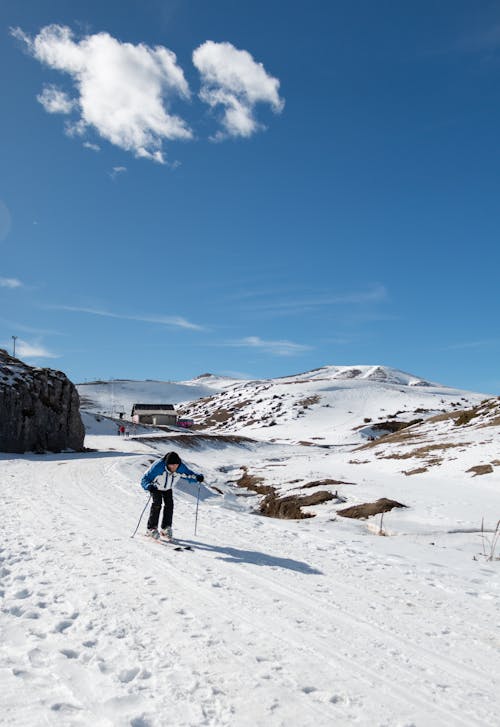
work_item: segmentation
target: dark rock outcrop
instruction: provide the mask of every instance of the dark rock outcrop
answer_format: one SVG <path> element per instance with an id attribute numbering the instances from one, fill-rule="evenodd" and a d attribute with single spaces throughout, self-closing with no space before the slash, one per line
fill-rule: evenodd
<path id="1" fill-rule="evenodd" d="M 64 373 L 52 369 L 32 367 L 13 357 L 0 348 L 0 451 L 20 453 L 31 451 L 40 452 L 44 451 L 83 450 L 84 437 L 85 433 L 79 410 L 79 397 L 76 388 Z"/>
<path id="2" fill-rule="evenodd" d="M 336 512 L 343 517 L 361 519 L 365 519 L 374 515 L 387 512 L 395 508 L 405 508 L 407 506 L 396 501 L 385 498 L 381 498 L 372 503 L 365 503 L 355 506 L 349 507 Z"/>

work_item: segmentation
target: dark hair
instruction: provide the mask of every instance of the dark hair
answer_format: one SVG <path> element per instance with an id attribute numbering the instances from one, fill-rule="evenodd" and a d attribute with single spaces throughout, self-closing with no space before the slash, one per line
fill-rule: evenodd
<path id="1" fill-rule="evenodd" d="M 166 465 L 173 464 L 181 464 L 181 460 L 179 456 L 176 452 L 170 452 L 165 455 L 164 460 Z"/>

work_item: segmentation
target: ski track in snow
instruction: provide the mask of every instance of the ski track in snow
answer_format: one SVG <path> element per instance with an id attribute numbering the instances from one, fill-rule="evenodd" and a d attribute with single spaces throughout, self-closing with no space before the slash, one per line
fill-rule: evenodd
<path id="1" fill-rule="evenodd" d="M 177 493 L 174 531 L 196 547 L 195 552 L 177 552 L 131 534 L 146 500 L 136 480 L 130 481 L 123 466 L 125 460 L 146 462 L 152 451 L 143 445 L 108 439 L 125 451 L 8 459 L 0 461 L 4 491 L 2 506 L 3 537 L 0 546 L 0 725 L 81 725 L 146 727 L 210 725 L 377 725 L 381 727 L 405 727 L 425 725 L 497 725 L 500 720 L 500 699 L 497 682 L 500 665 L 498 564 L 477 563 L 471 581 L 439 551 L 421 546 L 421 560 L 401 541 L 341 530 L 333 523 L 274 521 L 221 507 L 217 498 L 201 503 L 198 536 L 193 538 L 194 498 Z"/>

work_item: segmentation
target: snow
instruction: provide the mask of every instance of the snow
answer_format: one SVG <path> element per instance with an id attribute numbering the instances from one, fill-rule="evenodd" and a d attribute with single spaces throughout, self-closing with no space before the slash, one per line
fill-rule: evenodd
<path id="1" fill-rule="evenodd" d="M 124 412 L 127 418 L 130 418 L 133 405 L 139 403 L 162 403 L 176 404 L 212 395 L 216 392 L 234 384 L 235 380 L 211 376 L 184 382 L 118 380 L 90 382 L 78 384 L 77 388 L 84 408 L 89 411 L 113 414 Z"/>
<path id="2" fill-rule="evenodd" d="M 485 459 L 493 457 L 498 430 L 491 427 L 489 444 L 472 428 L 463 437 L 475 439 L 477 448 L 422 474 L 406 477 L 401 470 L 416 463 L 377 457 L 378 448 L 356 451 L 346 446 L 326 449 L 287 442 L 238 442 L 154 433 L 136 440 L 117 437 L 115 423 L 86 414 L 88 452 L 39 455 L 0 455 L 2 539 L 0 546 L 0 684 L 2 725 L 95 725 L 105 727 L 219 726 L 346 725 L 401 727 L 436 725 L 492 726 L 500 723 L 500 631 L 500 561 L 485 559 L 479 525 L 492 529 L 500 516 L 498 473 L 474 477 L 464 471 L 480 450 Z M 409 506 L 384 514 L 383 527 L 389 537 L 378 537 L 380 515 L 365 522 L 340 518 L 334 500 L 311 509 L 317 517 L 285 522 L 255 515 L 259 497 L 233 486 L 245 467 L 285 494 L 298 483 L 330 477 L 356 484 L 335 486 L 351 505 L 389 496 Z M 174 533 L 194 546 L 194 552 L 178 552 L 142 537 L 147 512 L 135 537 L 130 538 L 148 498 L 139 485 L 143 472 L 155 458 L 174 447 L 193 470 L 205 472 L 207 485 L 200 488 L 198 532 L 194 535 L 197 487 L 184 483 L 175 493 Z"/>

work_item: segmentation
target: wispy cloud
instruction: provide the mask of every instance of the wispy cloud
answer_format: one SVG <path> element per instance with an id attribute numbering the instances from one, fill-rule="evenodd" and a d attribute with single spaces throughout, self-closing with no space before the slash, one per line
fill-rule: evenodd
<path id="1" fill-rule="evenodd" d="M 12 330 L 13 333 L 22 332 L 31 334 L 37 336 L 62 335 L 59 331 L 38 328 L 21 324 L 17 322 L 2 318 L 0 318 L 0 323 Z"/>
<path id="2" fill-rule="evenodd" d="M 124 166 L 114 166 L 112 170 L 109 175 L 113 180 L 117 178 L 117 176 L 126 172 L 127 172 L 127 168 Z"/>
<path id="3" fill-rule="evenodd" d="M 270 354 L 281 356 L 289 356 L 296 355 L 312 349 L 310 346 L 296 343 L 285 340 L 264 340 L 257 336 L 251 336 L 238 340 L 224 344 L 231 347 L 239 347 L 257 349 Z"/>
<path id="4" fill-rule="evenodd" d="M 85 36 L 78 41 L 69 27 L 55 24 L 44 27 L 33 39 L 17 27 L 10 32 L 25 44 L 28 50 L 37 60 L 51 68 L 66 73 L 72 78 L 77 96 L 71 99 L 68 94 L 55 86 L 46 87 L 38 98 L 48 112 L 68 114 L 75 109 L 80 117 L 68 127 L 76 135 L 83 135 L 90 127 L 107 141 L 140 157 L 164 163 L 163 140 L 191 139 L 193 135 L 185 120 L 166 110 L 175 97 L 190 98 L 188 84 L 173 52 L 162 46 L 152 48 L 142 43 L 137 45 L 121 42 L 105 32 Z"/>
<path id="5" fill-rule="evenodd" d="M 23 287 L 23 283 L 17 279 L 15 278 L 8 278 L 0 277 L 0 287 L 3 287 L 12 289 L 16 288 Z"/>
<path id="6" fill-rule="evenodd" d="M 457 350 L 474 349 L 481 348 L 498 345 L 500 343 L 500 339 L 486 339 L 463 342 L 449 345 L 440 350 Z"/>
<path id="7" fill-rule="evenodd" d="M 284 297 L 277 297 L 269 296 L 269 299 L 258 302 L 254 300 L 251 305 L 251 310 L 264 312 L 275 315 L 289 315 L 308 312 L 321 307 L 336 306 L 360 306 L 364 304 L 372 304 L 384 302 L 389 298 L 386 288 L 380 284 L 369 289 L 342 293 L 326 293 L 311 295 L 303 295 L 297 294 Z M 245 296 L 251 298 L 250 293 Z M 255 298 L 260 294 L 255 293 Z"/>
<path id="8" fill-rule="evenodd" d="M 280 81 L 268 74 L 261 63 L 255 61 L 248 51 L 235 48 L 231 43 L 206 41 L 193 52 L 193 63 L 201 74 L 202 86 L 199 97 L 212 108 L 223 107 L 222 121 L 223 131 L 219 131 L 213 139 L 218 140 L 228 137 L 249 137 L 263 127 L 258 122 L 255 115 L 255 108 L 258 103 L 269 104 L 275 113 L 281 112 L 285 104 L 279 95 Z"/>
<path id="9" fill-rule="evenodd" d="M 205 327 L 191 322 L 182 317 L 178 316 L 150 315 L 128 315 L 120 314 L 105 310 L 84 307 L 68 306 L 48 306 L 50 309 L 61 310 L 78 313 L 89 314 L 109 318 L 151 323 L 180 328 L 199 331 L 207 331 Z"/>
<path id="10" fill-rule="evenodd" d="M 41 344 L 36 342 L 34 343 L 23 340 L 19 338 L 16 341 L 16 356 L 23 359 L 28 358 L 48 358 L 52 359 L 60 357 L 59 356 L 50 351 Z M 0 346 L 10 351 L 12 347 L 12 340 L 8 343 L 0 343 Z"/>
<path id="11" fill-rule="evenodd" d="M 94 151 L 98 153 L 101 149 L 101 147 L 97 144 L 87 141 L 86 140 L 83 144 L 84 147 Z"/>

